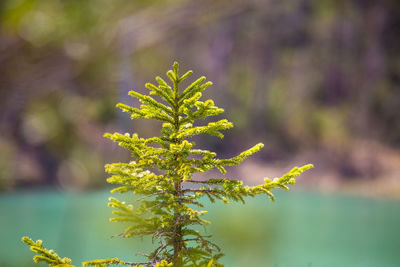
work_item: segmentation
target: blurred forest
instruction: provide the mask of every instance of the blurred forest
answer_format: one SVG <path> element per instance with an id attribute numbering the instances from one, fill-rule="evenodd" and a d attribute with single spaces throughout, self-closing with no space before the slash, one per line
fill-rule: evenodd
<path id="1" fill-rule="evenodd" d="M 335 187 L 337 181 L 366 181 L 375 188 L 382 183 L 388 186 L 384 189 L 400 196 L 400 1 L 392 0 L 373 1 L 363 0 L 297 0 L 293 1 L 257 0 L 150 1 L 94 0 L 67 1 L 59 0 L 1 0 L 0 6 L 0 192 L 28 186 L 54 185 L 71 189 L 91 188 L 105 185 L 103 166 L 106 162 L 126 161 L 129 155 L 102 137 L 104 132 L 137 132 L 145 137 L 158 134 L 159 125 L 141 121 L 132 121 L 114 107 L 117 102 L 136 104 L 126 93 L 133 89 L 145 92 L 144 84 L 158 75 L 164 75 L 174 60 L 180 62 L 182 70 L 194 69 L 195 77 L 204 75 L 215 84 L 205 94 L 226 111 L 225 116 L 236 125 L 223 141 L 206 137 L 195 141 L 204 147 L 218 151 L 223 155 L 230 156 L 257 142 L 263 142 L 267 145 L 254 162 L 242 170 L 241 177 L 249 177 L 258 171 L 273 170 L 294 163 L 313 162 L 317 167 L 314 174 L 327 187 Z"/>

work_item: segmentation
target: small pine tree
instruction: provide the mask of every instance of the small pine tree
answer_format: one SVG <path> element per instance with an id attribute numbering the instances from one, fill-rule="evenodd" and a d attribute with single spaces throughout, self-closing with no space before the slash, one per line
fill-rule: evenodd
<path id="1" fill-rule="evenodd" d="M 174 62 L 172 70 L 167 71 L 167 75 L 172 82 L 172 87 L 160 77 L 156 77 L 157 85 L 149 83 L 145 85 L 151 94 L 145 95 L 130 90 L 129 94 L 143 102 L 139 109 L 121 103 L 116 106 L 123 111 L 129 113 L 132 119 L 153 119 L 163 123 L 160 136 L 144 139 L 135 134 L 106 133 L 105 137 L 109 138 L 130 151 L 134 160 L 128 163 L 116 163 L 105 165 L 106 170 L 111 176 L 107 181 L 118 186 L 110 193 L 124 193 L 131 192 L 139 197 L 131 205 L 110 197 L 108 205 L 113 208 L 114 217 L 109 221 L 126 222 L 130 224 L 121 235 L 125 237 L 140 236 L 152 236 L 153 241 L 157 240 L 159 245 L 155 250 L 146 255 L 147 261 L 142 263 L 136 262 L 125 262 L 117 258 L 84 262 L 82 266 L 107 266 L 115 264 L 146 267 L 153 266 L 161 267 L 172 266 L 176 267 L 187 266 L 223 266 L 218 261 L 222 254 L 220 248 L 199 231 L 196 226 L 205 226 L 211 223 L 201 218 L 207 212 L 199 209 L 204 208 L 200 198 L 206 196 L 210 201 L 221 200 L 226 203 L 230 201 L 244 201 L 245 197 L 266 194 L 270 199 L 275 200 L 271 190 L 278 188 L 289 189 L 287 185 L 295 183 L 295 178 L 305 171 L 313 167 L 311 164 L 294 168 L 288 173 L 272 180 L 265 178 L 263 184 L 256 186 L 244 186 L 242 181 L 223 178 L 202 180 L 193 180 L 193 173 L 203 173 L 215 168 L 223 174 L 227 173 L 224 167 L 238 165 L 245 159 L 257 152 L 264 146 L 260 143 L 230 159 L 218 159 L 216 153 L 206 150 L 194 149 L 195 143 L 189 140 L 195 135 L 208 134 L 223 138 L 222 130 L 232 128 L 233 124 L 225 119 L 209 123 L 204 126 L 194 126 L 195 122 L 210 116 L 218 115 L 225 110 L 215 106 L 213 100 L 200 101 L 203 91 L 212 84 L 201 77 L 181 91 L 180 83 L 191 75 L 192 71 L 179 75 L 178 63 Z M 73 266 L 68 258 L 60 258 L 54 251 L 45 249 L 40 240 L 35 242 L 27 237 L 22 239 L 37 255 L 33 257 L 35 262 L 43 261 L 52 266 Z M 159 96 L 158 101 L 149 95 Z"/>

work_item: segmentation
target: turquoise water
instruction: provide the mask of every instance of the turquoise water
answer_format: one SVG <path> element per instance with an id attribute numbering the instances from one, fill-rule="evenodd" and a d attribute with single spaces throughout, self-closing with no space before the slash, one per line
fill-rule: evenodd
<path id="1" fill-rule="evenodd" d="M 228 267 L 257 267 L 272 266 L 276 267 L 295 266 L 400 266 L 400 201 L 290 192 L 277 194 L 277 202 L 271 203 L 263 197 L 248 200 L 246 206 L 239 204 L 232 204 L 228 206 L 221 204 L 207 205 L 209 212 L 206 218 L 213 222 L 207 231 L 220 246 L 224 248 L 225 256 L 222 261 Z M 147 252 L 151 246 L 148 240 L 109 238 L 121 231 L 123 225 L 107 222 L 111 211 L 106 206 L 109 195 L 108 191 L 81 193 L 71 193 L 51 191 L 23 192 L 0 195 L 0 267 L 23 266 L 31 266 L 33 253 L 19 240 L 24 235 L 28 235 L 34 239 L 43 239 L 46 247 L 55 249 L 60 256 L 69 256 L 78 267 L 81 261 L 100 258 L 117 257 L 127 260 L 140 260 L 141 256 L 135 256 L 135 252 Z"/>

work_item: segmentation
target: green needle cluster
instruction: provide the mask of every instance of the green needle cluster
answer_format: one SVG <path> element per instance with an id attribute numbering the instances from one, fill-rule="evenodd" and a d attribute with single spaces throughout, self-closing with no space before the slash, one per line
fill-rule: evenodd
<path id="1" fill-rule="evenodd" d="M 113 208 L 113 216 L 109 221 L 118 222 L 127 222 L 129 225 L 121 235 L 125 238 L 139 236 L 151 236 L 156 248 L 146 255 L 146 262 L 128 263 L 116 258 L 84 262 L 83 266 L 107 266 L 115 264 L 137 266 L 172 266 L 176 267 L 187 266 L 223 266 L 218 261 L 223 255 L 220 248 L 197 229 L 210 223 L 201 217 L 207 213 L 200 198 L 206 197 L 213 202 L 218 199 L 226 203 L 230 201 L 240 201 L 244 203 L 244 198 L 264 194 L 274 201 L 272 190 L 278 188 L 289 190 L 288 185 L 295 183 L 295 178 L 305 171 L 313 167 L 311 164 L 294 168 L 288 173 L 272 180 L 265 178 L 263 184 L 255 186 L 244 186 L 241 180 L 222 178 L 215 178 L 204 180 L 193 180 L 194 173 L 203 173 L 215 168 L 223 174 L 227 173 L 224 167 L 238 165 L 248 157 L 262 149 L 264 145 L 260 143 L 232 158 L 220 160 L 215 152 L 195 148 L 196 144 L 191 140 L 194 135 L 207 134 L 223 138 L 222 131 L 232 128 L 233 124 L 226 119 L 201 124 L 204 118 L 217 115 L 225 111 L 216 106 L 212 100 L 200 101 L 203 91 L 213 84 L 202 76 L 182 90 L 180 84 L 194 72 L 189 71 L 182 75 L 179 74 L 179 64 L 175 62 L 172 69 L 167 72 L 170 84 L 160 77 L 156 77 L 157 84 L 147 83 L 146 87 L 150 93 L 145 95 L 134 91 L 128 92 L 131 96 L 138 99 L 142 104 L 137 108 L 121 103 L 116 106 L 130 115 L 132 119 L 152 119 L 162 122 L 161 135 L 150 138 L 141 138 L 136 134 L 107 133 L 105 136 L 131 152 L 132 160 L 128 163 L 115 163 L 105 165 L 106 171 L 110 176 L 106 181 L 117 186 L 110 193 L 132 193 L 139 196 L 129 204 L 114 198 L 109 199 L 109 206 Z M 29 245 L 33 251 L 39 254 L 33 259 L 46 262 L 51 266 L 72 266 L 67 258 L 61 259 L 54 253 L 43 248 L 39 243 L 24 237 L 23 241 Z"/>

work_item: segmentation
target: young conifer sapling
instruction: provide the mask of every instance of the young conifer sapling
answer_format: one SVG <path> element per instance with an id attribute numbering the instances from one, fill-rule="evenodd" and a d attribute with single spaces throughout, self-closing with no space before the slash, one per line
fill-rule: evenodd
<path id="1" fill-rule="evenodd" d="M 224 266 L 218 261 L 223 255 L 219 247 L 208 239 L 206 235 L 199 231 L 197 226 L 205 226 L 211 223 L 201 218 L 207 211 L 203 210 L 202 197 L 206 197 L 212 202 L 220 200 L 226 203 L 230 201 L 240 201 L 244 203 L 244 198 L 264 194 L 274 201 L 272 190 L 278 188 L 289 189 L 287 185 L 295 183 L 295 177 L 314 166 L 310 164 L 300 167 L 295 167 L 288 173 L 272 180 L 265 178 L 263 184 L 255 186 L 244 186 L 242 181 L 225 178 L 215 178 L 203 180 L 193 180 L 193 174 L 206 172 L 215 168 L 223 174 L 227 173 L 224 167 L 238 165 L 249 156 L 257 152 L 264 146 L 260 143 L 232 158 L 220 160 L 215 152 L 195 148 L 195 144 L 191 139 L 194 135 L 207 134 L 223 138 L 221 131 L 232 128 L 233 124 L 225 119 L 214 122 L 204 123 L 204 118 L 221 114 L 224 110 L 215 106 L 213 100 L 200 101 L 203 91 L 211 85 L 204 76 L 199 78 L 182 90 L 181 83 L 194 72 L 189 71 L 180 76 L 178 63 L 174 62 L 172 70 L 167 71 L 170 84 L 160 77 L 156 77 L 157 85 L 148 82 L 145 86 L 150 92 L 147 96 L 131 90 L 129 94 L 143 104 L 138 108 L 121 103 L 116 106 L 130 115 L 132 119 L 148 119 L 160 121 L 162 126 L 160 135 L 152 138 L 141 138 L 136 134 L 108 133 L 104 135 L 130 151 L 133 160 L 128 163 L 119 163 L 107 164 L 104 169 L 111 175 L 106 181 L 117 186 L 110 193 L 132 193 L 137 196 L 130 204 L 120 201 L 116 198 L 110 198 L 108 205 L 113 208 L 114 217 L 109 220 L 115 222 L 125 222 L 130 225 L 120 234 L 122 237 L 151 236 L 156 247 L 151 253 L 145 254 L 146 260 L 142 262 L 127 262 L 116 258 L 83 262 L 83 266 L 101 266 L 120 265 L 148 267 L 153 266 L 161 267 L 172 266 L 176 267 L 191 266 Z M 35 253 L 34 262 L 46 262 L 50 266 L 71 267 L 71 259 L 59 257 L 54 251 L 45 249 L 41 240 L 35 241 L 23 236 L 23 240 Z"/>

